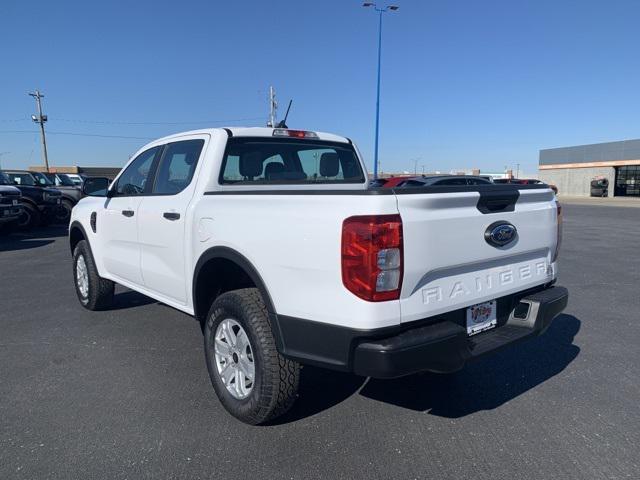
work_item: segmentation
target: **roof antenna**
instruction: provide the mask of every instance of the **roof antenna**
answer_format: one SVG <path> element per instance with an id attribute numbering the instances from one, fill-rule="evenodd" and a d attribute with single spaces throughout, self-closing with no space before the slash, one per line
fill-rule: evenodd
<path id="1" fill-rule="evenodd" d="M 276 128 L 288 128 L 286 124 L 286 119 L 287 121 L 288 116 L 292 103 L 292 98 L 289 102 L 284 119 L 277 123 Z"/>

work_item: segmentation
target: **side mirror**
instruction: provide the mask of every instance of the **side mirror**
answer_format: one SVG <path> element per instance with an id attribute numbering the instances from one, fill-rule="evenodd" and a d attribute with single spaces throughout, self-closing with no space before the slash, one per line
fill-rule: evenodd
<path id="1" fill-rule="evenodd" d="M 84 181 L 82 189 L 83 194 L 88 196 L 101 197 L 109 197 L 109 191 L 108 189 L 109 185 L 109 179 L 101 177 L 96 177 L 94 178 L 88 178 Z"/>

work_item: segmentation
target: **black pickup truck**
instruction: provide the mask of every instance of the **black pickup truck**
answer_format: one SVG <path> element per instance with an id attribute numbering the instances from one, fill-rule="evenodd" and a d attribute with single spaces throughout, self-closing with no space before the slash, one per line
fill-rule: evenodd
<path id="1" fill-rule="evenodd" d="M 71 211 L 73 208 L 82 197 L 81 189 L 74 185 L 69 180 L 69 185 L 57 185 L 55 181 L 55 175 L 46 173 L 22 170 L 4 170 L 13 181 L 22 185 L 26 184 L 44 188 L 52 188 L 58 190 L 61 194 L 60 208 L 56 210 L 54 220 L 58 223 L 67 223 L 70 217 Z"/>
<path id="2" fill-rule="evenodd" d="M 16 223 L 17 228 L 29 228 L 43 224 L 54 222 L 60 214 L 62 196 L 59 190 L 40 186 L 36 184 L 35 180 L 30 175 L 17 179 L 15 174 L 8 175 L 4 172 L 0 172 L 0 185 L 10 185 L 16 187 L 20 192 L 23 209 L 21 214 Z"/>
<path id="3" fill-rule="evenodd" d="M 2 184 L 2 179 L 0 179 L 0 234 L 4 232 L 6 227 L 15 224 L 19 219 L 22 214 L 23 209 L 21 201 L 21 195 L 19 190 L 13 186 Z"/>

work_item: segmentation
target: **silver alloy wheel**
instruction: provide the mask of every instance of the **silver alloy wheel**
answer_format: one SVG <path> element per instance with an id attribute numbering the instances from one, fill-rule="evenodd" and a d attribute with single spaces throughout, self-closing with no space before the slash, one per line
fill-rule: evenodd
<path id="1" fill-rule="evenodd" d="M 237 399 L 244 399 L 250 394 L 254 386 L 255 370 L 253 351 L 248 337 L 242 326 L 236 321 L 232 319 L 223 319 L 217 327 L 214 338 L 214 346 L 217 371 L 223 383 L 231 395 Z"/>
<path id="2" fill-rule="evenodd" d="M 85 260 L 84 255 L 79 255 L 77 259 L 76 266 L 76 280 L 78 288 L 82 297 L 87 299 L 89 290 L 89 282 L 87 266 Z"/>

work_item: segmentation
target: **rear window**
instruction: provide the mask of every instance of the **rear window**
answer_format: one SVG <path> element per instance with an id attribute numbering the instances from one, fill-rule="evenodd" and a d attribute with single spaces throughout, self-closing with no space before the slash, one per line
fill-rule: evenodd
<path id="1" fill-rule="evenodd" d="M 253 185 L 258 184 L 317 184 L 364 183 L 365 177 L 353 147 L 348 144 L 305 139 L 257 138 L 246 138 L 238 137 L 229 139 L 222 166 L 219 180 L 221 184 Z"/>

